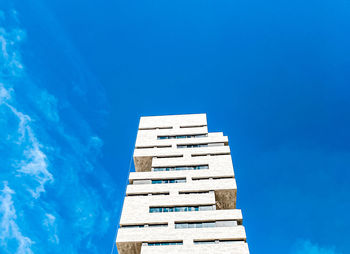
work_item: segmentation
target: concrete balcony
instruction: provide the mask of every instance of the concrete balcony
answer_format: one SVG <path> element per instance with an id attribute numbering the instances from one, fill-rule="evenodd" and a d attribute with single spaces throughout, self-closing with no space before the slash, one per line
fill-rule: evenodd
<path id="1" fill-rule="evenodd" d="M 248 246 L 246 242 L 237 242 L 235 243 L 227 243 L 211 244 L 197 245 L 189 246 L 185 245 L 169 246 L 142 246 L 141 250 L 141 254 L 165 254 L 163 253 L 172 254 L 184 254 L 188 253 L 195 254 L 199 253 L 202 254 L 249 254 Z"/>
<path id="2" fill-rule="evenodd" d="M 189 194 L 172 197 L 172 200 L 177 200 L 180 196 L 183 201 L 185 195 L 186 196 L 191 199 L 196 198 L 197 200 L 199 196 L 194 196 L 189 193 L 194 192 L 207 191 L 211 190 L 214 191 L 215 199 L 216 209 L 236 209 L 236 202 L 237 188 L 235 179 L 231 179 L 210 180 L 196 181 L 190 183 L 192 184 L 184 183 L 162 184 L 152 184 L 132 185 L 128 185 L 126 190 L 127 195 L 131 194 L 154 193 L 181 193 L 185 192 Z"/>
<path id="3" fill-rule="evenodd" d="M 195 138 L 194 137 L 190 138 L 183 138 L 161 139 L 157 139 L 157 137 L 161 135 L 156 136 L 152 139 L 148 140 L 142 139 L 141 138 L 137 140 L 135 146 L 138 147 L 156 146 L 161 145 L 191 144 L 195 144 L 216 143 L 223 143 L 228 144 L 228 137 L 223 135 L 222 133 L 208 133 L 208 136 Z"/>
<path id="4" fill-rule="evenodd" d="M 216 221 L 223 220 L 234 220 L 239 222 L 241 225 L 243 220 L 242 213 L 240 209 L 230 209 L 228 210 L 216 210 L 210 211 L 188 212 L 166 213 L 145 213 L 142 217 L 135 214 L 131 212 L 133 216 L 126 216 L 122 217 L 120 223 L 121 225 L 136 224 L 140 224 L 165 223 L 169 222 L 169 227 L 173 227 L 174 221 L 205 221 L 209 218 Z"/>
<path id="5" fill-rule="evenodd" d="M 160 160 L 164 162 L 168 162 L 170 163 L 175 161 L 179 162 L 182 158 L 199 157 L 213 155 L 230 154 L 230 150 L 229 146 L 224 146 L 212 147 L 212 146 L 196 148 L 173 148 L 175 147 L 167 148 L 156 148 L 156 146 L 152 147 L 148 146 L 147 148 L 136 148 L 133 155 L 135 168 L 135 172 L 147 172 L 151 171 L 152 167 L 152 160 Z"/>
<path id="6" fill-rule="evenodd" d="M 146 253 L 141 251 L 141 247 L 147 249 L 146 246 L 142 246 L 142 243 L 153 242 L 183 242 L 183 245 L 172 246 L 178 251 L 172 253 L 182 253 L 183 248 L 196 249 L 201 249 L 200 245 L 194 245 L 194 241 L 218 240 L 228 240 L 232 241 L 231 243 L 213 244 L 214 246 L 219 247 L 225 245 L 230 246 L 230 244 L 235 244 L 235 240 L 240 244 L 244 243 L 246 239 L 246 235 L 244 227 L 239 225 L 239 226 L 220 228 L 222 227 L 214 228 L 195 228 L 179 229 L 163 227 L 165 228 L 119 228 L 118 235 L 116 240 L 119 254 L 142 253 Z M 153 251 L 161 250 L 163 246 L 151 246 Z"/>

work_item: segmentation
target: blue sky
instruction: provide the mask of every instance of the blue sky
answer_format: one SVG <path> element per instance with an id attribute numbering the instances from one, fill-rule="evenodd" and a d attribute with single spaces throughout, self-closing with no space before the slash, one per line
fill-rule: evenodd
<path id="1" fill-rule="evenodd" d="M 350 2 L 346 0 L 334 1 L 260 1 L 248 0 L 198 1 L 128 1 L 54 0 L 50 1 L 2 0 L 0 6 L 0 253 L 110 253 L 119 217 L 139 116 L 207 112 L 209 131 L 223 131 L 229 138 L 238 186 L 238 208 L 242 209 L 251 253 L 264 254 L 349 254 L 350 164 L 350 59 Z"/>

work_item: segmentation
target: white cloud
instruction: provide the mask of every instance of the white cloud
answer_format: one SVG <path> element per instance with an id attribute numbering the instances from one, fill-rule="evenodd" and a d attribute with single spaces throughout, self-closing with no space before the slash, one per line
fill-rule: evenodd
<path id="1" fill-rule="evenodd" d="M 8 101 L 9 99 L 10 101 L 11 95 L 11 91 L 12 93 L 13 89 L 5 89 L 4 84 L 0 83 L 0 105 Z"/>
<path id="2" fill-rule="evenodd" d="M 37 187 L 29 189 L 29 190 L 34 198 L 38 198 L 41 193 L 45 191 L 44 185 L 48 182 L 52 182 L 53 178 L 52 174 L 48 170 L 47 159 L 45 154 L 40 150 L 38 143 L 32 143 L 33 146 L 24 152 L 25 158 L 17 165 L 20 167 L 17 172 L 35 177 L 35 179 L 39 184 Z"/>
<path id="3" fill-rule="evenodd" d="M 44 113 L 45 117 L 52 121 L 57 122 L 60 120 L 59 118 L 57 106 L 57 101 L 56 97 L 50 94 L 46 91 L 41 91 L 36 101 L 37 104 L 40 109 L 40 111 Z"/>
<path id="4" fill-rule="evenodd" d="M 0 242 L 2 246 L 6 247 L 9 240 L 14 239 L 17 241 L 18 245 L 16 253 L 19 254 L 29 254 L 33 253 L 31 249 L 31 246 L 34 242 L 29 238 L 23 235 L 20 230 L 16 222 L 17 217 L 16 212 L 12 198 L 14 191 L 9 187 L 7 182 L 2 183 L 4 186 L 0 194 L 0 223 L 1 227 L 0 234 Z"/>
<path id="5" fill-rule="evenodd" d="M 47 213 L 44 216 L 43 224 L 46 229 L 47 229 L 48 233 L 47 232 L 48 238 L 48 239 L 51 243 L 58 244 L 59 244 L 59 238 L 57 234 L 57 231 L 56 218 L 53 214 Z"/>
<path id="6" fill-rule="evenodd" d="M 1 28 L 0 29 L 0 39 L 1 51 L 3 59 L 7 59 L 9 56 L 7 50 L 7 39 L 6 41 L 4 34 L 5 36 L 6 32 L 5 29 Z"/>
<path id="7" fill-rule="evenodd" d="M 313 243 L 312 243 L 308 240 L 300 240 L 295 244 L 294 248 L 291 253 L 292 254 L 341 254 L 340 252 L 336 252 L 335 248 L 333 247 L 323 247 L 317 244 Z"/>
<path id="8" fill-rule="evenodd" d="M 4 27 L 0 27 L 0 60 L 2 68 L 0 72 L 1 76 L 10 77 L 17 77 L 21 75 L 23 68 L 21 61 L 21 57 L 17 50 L 16 51 L 17 44 L 16 42 L 22 41 L 25 37 L 25 32 L 20 29 L 14 29 L 8 32 Z"/>
<path id="9" fill-rule="evenodd" d="M 30 125 L 31 118 L 29 116 L 17 111 L 14 107 L 6 103 L 6 104 L 17 117 L 19 121 L 18 133 L 20 134 L 19 144 L 26 142 L 27 149 L 23 151 L 24 159 L 18 162 L 14 165 L 19 173 L 26 175 L 33 176 L 40 186 L 34 187 L 30 187 L 29 191 L 34 198 L 38 198 L 41 193 L 45 191 L 44 185 L 48 182 L 53 182 L 53 175 L 49 172 L 48 168 L 47 157 L 41 149 L 42 145 L 38 141 Z"/>
<path id="10" fill-rule="evenodd" d="M 48 181 L 53 181 L 53 176 L 48 170 L 48 166 L 47 157 L 42 150 L 42 147 L 30 125 L 31 123 L 31 118 L 17 109 L 14 102 L 10 102 L 11 96 L 12 94 L 14 97 L 14 90 L 11 86 L 12 82 L 21 76 L 23 67 L 21 63 L 21 56 L 18 47 L 18 42 L 23 40 L 25 33 L 23 30 L 16 28 L 7 30 L 3 27 L 0 27 L 0 62 L 1 66 L 0 71 L 0 105 L 9 108 L 13 114 L 18 118 L 18 132 L 19 138 L 16 144 L 19 149 L 23 149 L 23 157 L 16 163 L 14 165 L 20 175 L 32 176 L 39 185 L 33 186 L 29 186 L 29 190 L 34 198 L 38 198 L 41 193 L 45 191 L 44 186 Z M 17 16 L 16 11 L 12 11 L 11 15 L 15 20 Z"/>
<path id="11" fill-rule="evenodd" d="M 32 176 L 38 182 L 39 186 L 29 186 L 29 190 L 34 198 L 38 198 L 41 193 L 45 191 L 44 185 L 48 182 L 53 182 L 53 175 L 49 172 L 48 167 L 47 157 L 42 150 L 42 146 L 35 135 L 30 125 L 31 121 L 30 117 L 16 109 L 16 107 L 10 104 L 11 94 L 14 94 L 14 88 L 5 88 L 5 83 L 10 87 L 11 80 L 19 77 L 23 68 L 20 55 L 17 49 L 17 42 L 21 41 L 25 36 L 25 32 L 20 29 L 13 29 L 9 32 L 0 27 L 0 61 L 1 65 L 0 76 L 0 105 L 8 107 L 17 118 L 19 123 L 18 126 L 18 132 L 19 138 L 16 145 L 24 145 L 23 158 L 16 163 L 14 165 L 20 175 Z M 47 116 L 53 120 L 58 121 L 58 115 L 56 109 L 56 102 L 55 97 L 45 92 L 43 92 L 40 100 L 42 109 L 45 110 Z M 11 15 L 17 15 L 14 11 Z"/>
<path id="12" fill-rule="evenodd" d="M 55 223 L 56 219 L 56 217 L 54 215 L 47 213 L 46 212 L 45 217 L 46 217 L 44 221 L 44 225 L 47 226 L 51 226 Z"/>

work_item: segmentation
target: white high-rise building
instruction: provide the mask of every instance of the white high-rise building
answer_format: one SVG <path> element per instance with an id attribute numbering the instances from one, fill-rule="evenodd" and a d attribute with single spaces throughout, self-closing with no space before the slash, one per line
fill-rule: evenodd
<path id="1" fill-rule="evenodd" d="M 222 132 L 208 133 L 206 114 L 194 114 L 192 115 L 180 115 L 141 117 L 134 153 L 135 172 L 131 172 L 127 188 L 116 241 L 119 254 L 165 254 L 180 253 L 203 254 L 207 253 L 234 254 L 249 254 L 245 230 L 242 224 L 242 211 L 236 208 L 236 194 L 237 190 L 232 161 L 228 144 L 228 139 Z"/>

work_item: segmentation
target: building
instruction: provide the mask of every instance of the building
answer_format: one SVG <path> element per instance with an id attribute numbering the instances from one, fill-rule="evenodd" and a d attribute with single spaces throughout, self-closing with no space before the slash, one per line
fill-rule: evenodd
<path id="1" fill-rule="evenodd" d="M 237 190 L 232 161 L 228 144 L 228 139 L 222 132 L 208 133 L 206 114 L 194 114 L 192 115 L 180 115 L 141 117 L 133 156 L 134 160 L 135 171 L 130 174 L 116 241 L 118 254 L 202 253 L 249 254 L 245 230 L 242 224 L 242 211 L 236 208 L 236 194 Z"/>

